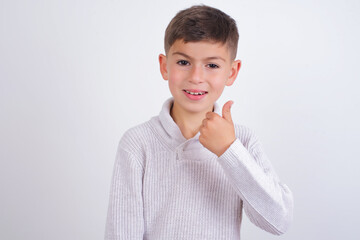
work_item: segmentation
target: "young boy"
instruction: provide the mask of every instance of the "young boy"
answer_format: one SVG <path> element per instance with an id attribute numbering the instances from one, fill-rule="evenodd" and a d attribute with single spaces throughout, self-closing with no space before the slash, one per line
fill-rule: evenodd
<path id="1" fill-rule="evenodd" d="M 270 233 L 279 235 L 287 231 L 292 220 L 293 208 L 293 200 L 292 193 L 286 185 L 281 183 L 264 152 L 261 143 L 252 130 L 242 125 L 233 123 L 230 110 L 233 101 L 229 101 L 221 108 L 216 102 L 226 86 L 231 86 L 236 78 L 241 65 L 239 60 L 235 60 L 238 41 L 238 34 L 235 20 L 216 8 L 200 5 L 180 11 L 172 20 L 166 29 L 165 38 L 165 55 L 159 54 L 160 70 L 163 78 L 168 82 L 172 97 L 166 100 L 159 114 L 148 121 L 126 131 L 120 141 L 115 163 L 111 188 L 105 239 L 130 240 L 142 239 L 153 240 L 221 240 L 240 239 L 240 229 L 243 208 L 251 221 L 257 226 Z"/>

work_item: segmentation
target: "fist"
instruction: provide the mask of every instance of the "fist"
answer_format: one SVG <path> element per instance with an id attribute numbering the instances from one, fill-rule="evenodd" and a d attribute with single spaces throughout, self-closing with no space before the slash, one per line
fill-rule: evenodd
<path id="1" fill-rule="evenodd" d="M 206 112 L 206 118 L 202 122 L 202 126 L 201 124 L 200 131 L 199 142 L 210 151 L 217 155 L 219 157 L 225 152 L 236 139 L 234 125 L 232 119 L 230 110 L 233 103 L 233 101 L 229 101 L 224 104 L 222 111 L 222 117 L 216 113 L 212 112 Z"/>

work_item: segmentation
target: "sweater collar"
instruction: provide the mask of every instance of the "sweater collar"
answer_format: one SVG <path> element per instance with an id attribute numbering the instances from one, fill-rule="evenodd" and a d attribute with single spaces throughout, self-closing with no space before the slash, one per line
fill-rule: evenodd
<path id="1" fill-rule="evenodd" d="M 170 141 L 171 146 L 176 148 L 177 147 L 191 141 L 198 141 L 200 135 L 200 131 L 193 137 L 189 139 L 186 139 L 182 134 L 180 129 L 176 123 L 174 121 L 170 114 L 170 110 L 172 105 L 174 101 L 174 97 L 170 97 L 164 102 L 161 110 L 159 114 L 159 119 L 163 128 L 166 133 L 166 137 L 167 141 Z M 215 102 L 214 105 L 214 112 L 222 116 L 222 110 L 217 102 Z"/>

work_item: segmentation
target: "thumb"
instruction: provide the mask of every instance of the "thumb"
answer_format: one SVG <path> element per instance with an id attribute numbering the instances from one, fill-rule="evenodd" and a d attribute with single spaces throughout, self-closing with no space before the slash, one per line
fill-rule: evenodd
<path id="1" fill-rule="evenodd" d="M 234 102 L 231 100 L 227 102 L 226 102 L 223 107 L 222 112 L 222 117 L 227 120 L 231 122 L 232 122 L 231 111 L 230 112 L 231 108 L 231 107 Z"/>

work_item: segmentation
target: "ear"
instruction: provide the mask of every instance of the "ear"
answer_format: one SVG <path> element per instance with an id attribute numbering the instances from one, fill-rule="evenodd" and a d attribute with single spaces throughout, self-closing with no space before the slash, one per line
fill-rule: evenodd
<path id="1" fill-rule="evenodd" d="M 159 54 L 159 59 L 160 71 L 162 76 L 164 80 L 168 80 L 167 65 L 167 59 L 165 55 L 161 54 Z"/>
<path id="2" fill-rule="evenodd" d="M 230 72 L 229 77 L 226 82 L 226 86 L 231 86 L 234 82 L 237 76 L 241 66 L 241 62 L 240 60 L 237 60 L 233 61 Z"/>

